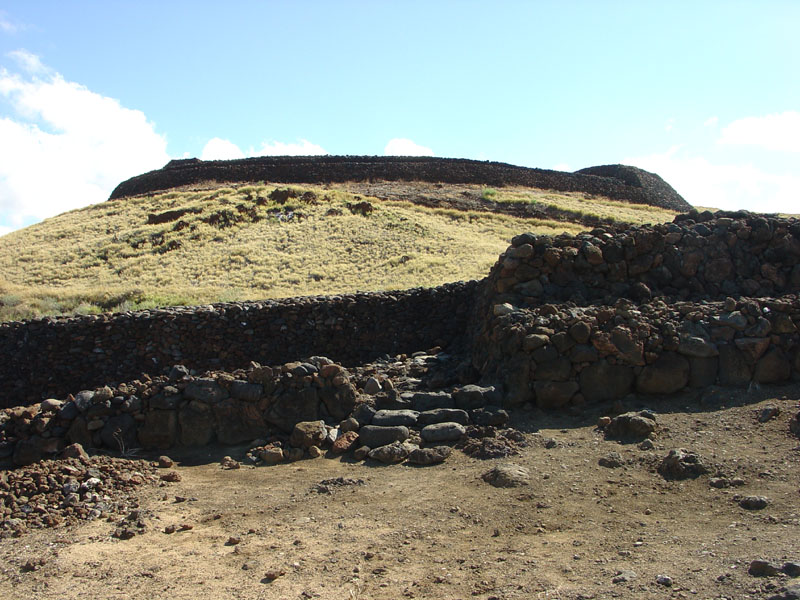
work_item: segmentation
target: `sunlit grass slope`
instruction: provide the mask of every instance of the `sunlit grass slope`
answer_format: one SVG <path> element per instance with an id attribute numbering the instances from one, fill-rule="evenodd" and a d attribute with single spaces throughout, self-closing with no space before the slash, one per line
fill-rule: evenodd
<path id="1" fill-rule="evenodd" d="M 321 186 L 283 187 L 266 184 L 164 193 L 110 201 L 69 212 L 0 238 L 0 319 L 5 320 L 52 314 L 119 311 L 158 306 L 407 288 L 484 277 L 514 235 L 524 231 L 552 234 L 580 231 L 583 227 L 570 223 L 516 218 L 502 214 L 426 208 L 412 203 L 361 197 Z M 367 201 L 373 210 L 358 211 L 357 204 Z M 670 220 L 671 212 L 664 218 L 654 212 L 650 221 Z"/>

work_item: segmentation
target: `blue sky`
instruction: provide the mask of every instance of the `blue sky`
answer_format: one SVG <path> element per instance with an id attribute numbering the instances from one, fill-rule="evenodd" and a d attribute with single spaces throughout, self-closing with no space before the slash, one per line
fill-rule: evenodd
<path id="1" fill-rule="evenodd" d="M 659 2 L 571 1 L 406 1 L 166 2 L 0 0 L 0 232 L 18 228 L 73 208 L 103 201 L 120 180 L 161 166 L 173 157 L 229 158 L 262 154 L 425 154 L 503 161 L 524 166 L 573 170 L 597 164 L 628 163 L 659 173 L 693 204 L 764 211 L 800 211 L 800 35 L 800 3 L 795 0 Z"/>

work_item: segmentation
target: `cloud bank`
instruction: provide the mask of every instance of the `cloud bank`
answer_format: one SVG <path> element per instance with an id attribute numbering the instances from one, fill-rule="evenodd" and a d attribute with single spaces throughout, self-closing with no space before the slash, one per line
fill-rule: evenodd
<path id="1" fill-rule="evenodd" d="M 384 149 L 384 154 L 388 156 L 434 156 L 433 150 L 427 147 L 417 144 L 411 140 L 404 138 L 394 138 L 388 142 Z"/>
<path id="2" fill-rule="evenodd" d="M 204 160 L 228 160 L 259 156 L 280 156 L 285 155 L 304 156 L 329 154 L 324 148 L 307 140 L 303 139 L 295 143 L 286 143 L 275 141 L 263 142 L 259 149 L 250 148 L 246 154 L 234 143 L 225 139 L 215 137 L 208 141 L 202 150 L 200 158 Z"/>
<path id="3" fill-rule="evenodd" d="M 788 111 L 782 113 L 756 117 L 749 117 L 737 120 L 724 128 L 719 142 L 720 144 L 753 146 L 772 151 L 783 152 L 800 152 L 800 112 Z"/>
<path id="4" fill-rule="evenodd" d="M 773 212 L 796 213 L 800 210 L 800 175 L 788 173 L 773 173 L 749 164 L 716 164 L 680 146 L 675 146 L 664 152 L 645 156 L 624 158 L 623 162 L 658 174 L 671 185 L 692 205 L 732 210 L 744 209 L 761 212 Z"/>
<path id="5" fill-rule="evenodd" d="M 169 160 L 166 140 L 142 112 L 124 107 L 118 100 L 100 95 L 75 82 L 71 82 L 48 68 L 33 54 L 20 49 L 9 56 L 19 65 L 15 72 L 0 67 L 0 225 L 13 228 L 72 209 L 106 200 L 110 192 L 121 180 L 164 165 Z"/>

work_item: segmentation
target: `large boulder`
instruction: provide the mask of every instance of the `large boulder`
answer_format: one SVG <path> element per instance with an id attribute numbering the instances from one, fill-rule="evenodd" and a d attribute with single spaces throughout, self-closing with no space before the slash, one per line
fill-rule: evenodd
<path id="1" fill-rule="evenodd" d="M 217 381 L 211 378 L 197 378 L 189 383 L 184 390 L 185 397 L 189 399 L 212 403 L 220 401 L 228 397 L 228 391 L 218 384 Z"/>
<path id="2" fill-rule="evenodd" d="M 277 426 L 287 433 L 291 433 L 296 423 L 304 421 L 313 421 L 319 419 L 319 398 L 315 387 L 307 387 L 296 393 L 285 391 L 271 404 L 266 416 L 267 421 Z"/>
<path id="3" fill-rule="evenodd" d="M 138 438 L 141 445 L 147 449 L 166 449 L 176 445 L 178 433 L 178 421 L 176 411 L 170 411 L 154 410 L 146 413 L 144 422 L 140 424 L 138 432 Z"/>
<path id="4" fill-rule="evenodd" d="M 394 426 L 386 427 L 371 425 L 367 425 L 359 428 L 359 440 L 361 445 L 371 448 L 375 448 L 397 442 L 404 442 L 410 435 L 408 428 L 404 426 Z"/>
<path id="5" fill-rule="evenodd" d="M 316 421 L 301 422 L 296 424 L 289 438 L 289 444 L 294 447 L 303 448 L 309 448 L 312 446 L 321 446 L 327 437 L 327 429 L 323 421 L 318 420 Z"/>
<path id="6" fill-rule="evenodd" d="M 192 401 L 180 409 L 178 416 L 180 427 L 180 440 L 182 445 L 189 446 L 202 446 L 208 444 L 214 439 L 215 429 L 215 425 L 214 414 L 211 408 L 207 403 L 198 401 Z"/>
<path id="7" fill-rule="evenodd" d="M 135 420 L 130 414 L 123 414 L 110 417 L 100 431 L 100 435 L 104 446 L 108 448 L 112 448 L 122 452 L 134 447 L 138 447 L 137 430 L 137 425 Z"/>
<path id="8" fill-rule="evenodd" d="M 788 356 L 779 348 L 773 347 L 757 362 L 753 378 L 757 383 L 775 383 L 788 380 L 791 375 L 791 365 Z"/>
<path id="9" fill-rule="evenodd" d="M 215 414 L 217 438 L 221 444 L 236 444 L 255 439 L 263 435 L 267 427 L 262 415 L 257 406 L 249 402 L 228 399 L 214 405 L 213 409 Z"/>
<path id="10" fill-rule="evenodd" d="M 649 394 L 668 394 L 676 392 L 685 387 L 689 380 L 690 369 L 689 360 L 678 354 L 669 352 L 663 354 L 653 363 L 644 367 L 637 378 L 636 387 L 638 392 Z"/>
<path id="11" fill-rule="evenodd" d="M 719 350 L 720 354 L 719 359 L 719 371 L 718 378 L 720 385 L 727 386 L 741 386 L 746 385 L 750 382 L 752 374 L 751 367 L 747 360 L 740 350 L 734 344 L 719 344 Z"/>
<path id="12" fill-rule="evenodd" d="M 615 399 L 623 397 L 630 392 L 634 381 L 634 373 L 632 367 L 620 365 L 611 365 L 605 360 L 601 360 L 581 370 L 579 379 L 580 391 L 589 403 Z"/>
<path id="13" fill-rule="evenodd" d="M 534 390 L 536 397 L 537 405 L 543 409 L 554 409 L 559 408 L 567 404 L 579 389 L 579 384 L 574 381 L 536 381 L 534 384 Z"/>

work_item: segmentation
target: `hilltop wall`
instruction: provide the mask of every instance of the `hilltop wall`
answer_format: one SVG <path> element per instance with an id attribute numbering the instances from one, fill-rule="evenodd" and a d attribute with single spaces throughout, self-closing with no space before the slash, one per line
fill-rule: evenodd
<path id="1" fill-rule="evenodd" d="M 345 365 L 361 364 L 380 355 L 406 353 L 437 346 L 457 345 L 463 338 L 478 283 L 471 282 L 393 292 L 360 293 L 326 297 L 310 297 L 243 303 L 219 304 L 202 307 L 177 307 L 111 315 L 48 318 L 0 324 L 0 352 L 6 359 L 0 363 L 0 407 L 30 404 L 48 397 L 62 397 L 79 390 L 133 380 L 143 374 L 157 375 L 177 363 L 197 370 L 242 368 L 254 360 L 263 364 L 277 364 L 313 355 L 326 356 Z"/>
<path id="2" fill-rule="evenodd" d="M 204 161 L 197 159 L 173 160 L 164 168 L 134 177 L 119 184 L 111 194 L 110 199 L 149 193 L 207 181 L 227 182 L 328 183 L 352 181 L 421 181 L 499 186 L 516 185 L 560 191 L 580 192 L 680 211 L 690 210 L 691 206 L 670 186 L 657 175 L 633 167 L 618 165 L 592 168 L 586 173 L 573 173 L 520 167 L 495 162 L 423 157 L 320 156 L 310 157 L 285 157 L 262 157 L 224 161 Z"/>
<path id="3" fill-rule="evenodd" d="M 634 228 L 616 235 L 601 229 L 576 236 L 547 237 L 528 234 L 518 235 L 491 271 L 477 308 L 479 334 L 473 350 L 473 363 L 485 380 L 503 383 L 508 406 L 531 402 L 547 408 L 622 397 L 628 393 L 667 394 L 689 387 L 781 382 L 800 375 L 800 299 L 800 223 L 794 219 L 769 218 L 744 212 L 677 216 L 675 223 Z"/>

